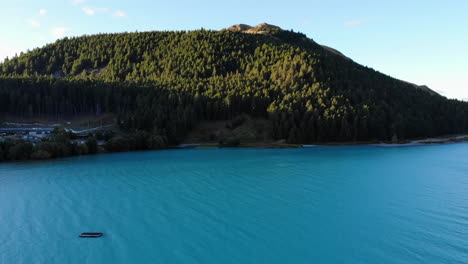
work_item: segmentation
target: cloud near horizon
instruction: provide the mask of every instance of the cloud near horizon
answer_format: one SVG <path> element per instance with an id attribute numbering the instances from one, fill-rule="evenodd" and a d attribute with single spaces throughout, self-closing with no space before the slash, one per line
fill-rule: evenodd
<path id="1" fill-rule="evenodd" d="M 66 33 L 70 31 L 70 29 L 65 27 L 53 27 L 50 32 L 53 37 L 56 38 L 62 38 Z"/>

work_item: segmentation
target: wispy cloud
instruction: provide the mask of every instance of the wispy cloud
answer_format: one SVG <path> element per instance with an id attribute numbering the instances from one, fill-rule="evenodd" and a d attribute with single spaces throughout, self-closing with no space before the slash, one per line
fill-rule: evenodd
<path id="1" fill-rule="evenodd" d="M 97 12 L 93 9 L 88 7 L 83 7 L 82 10 L 86 15 L 91 16 L 95 14 Z"/>
<path id="2" fill-rule="evenodd" d="M 70 29 L 65 27 L 53 27 L 50 32 L 53 37 L 56 38 L 62 38 L 66 33 L 70 31 Z"/>
<path id="3" fill-rule="evenodd" d="M 86 15 L 91 16 L 99 12 L 107 12 L 110 10 L 107 8 L 97 8 L 83 7 L 82 10 Z"/>
<path id="4" fill-rule="evenodd" d="M 122 18 L 128 17 L 126 16 L 128 15 L 124 12 L 119 10 L 117 12 L 116 10 L 113 14 L 113 17 Z"/>
<path id="5" fill-rule="evenodd" d="M 345 23 L 345 27 L 350 28 L 352 28 L 360 26 L 366 22 L 363 20 L 352 20 L 354 21 L 349 21 Z"/>
<path id="6" fill-rule="evenodd" d="M 40 27 L 41 23 L 36 20 L 32 20 L 34 19 L 30 20 L 29 19 L 29 24 L 33 27 L 37 28 Z"/>
<path id="7" fill-rule="evenodd" d="M 86 0 L 71 0 L 72 4 L 76 5 L 86 2 Z"/>
<path id="8" fill-rule="evenodd" d="M 45 16 L 47 14 L 47 10 L 45 9 L 40 9 L 39 12 L 40 17 L 41 16 Z"/>

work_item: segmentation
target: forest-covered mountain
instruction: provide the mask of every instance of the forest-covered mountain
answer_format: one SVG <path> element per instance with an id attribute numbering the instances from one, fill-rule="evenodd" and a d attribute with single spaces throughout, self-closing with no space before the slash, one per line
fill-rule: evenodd
<path id="1" fill-rule="evenodd" d="M 169 144 L 179 143 L 197 123 L 203 120 L 230 120 L 242 114 L 270 120 L 273 139 L 284 139 L 292 143 L 311 143 L 315 142 L 385 140 L 433 136 L 468 132 L 468 103 L 445 98 L 424 87 L 398 80 L 356 63 L 335 50 L 318 44 L 304 35 L 265 24 L 254 27 L 239 25 L 218 31 L 209 30 L 104 34 L 67 38 L 6 60 L 0 66 L 0 115 L 57 119 L 93 114 L 114 113 L 121 128 L 129 131 L 144 130 L 167 139 Z"/>

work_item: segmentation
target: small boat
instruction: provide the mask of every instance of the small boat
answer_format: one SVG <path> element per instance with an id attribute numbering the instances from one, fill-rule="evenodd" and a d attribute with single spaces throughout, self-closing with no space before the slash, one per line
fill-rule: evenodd
<path id="1" fill-rule="evenodd" d="M 85 233 L 81 233 L 79 237 L 94 238 L 103 236 L 103 233 L 97 232 L 83 232 Z"/>

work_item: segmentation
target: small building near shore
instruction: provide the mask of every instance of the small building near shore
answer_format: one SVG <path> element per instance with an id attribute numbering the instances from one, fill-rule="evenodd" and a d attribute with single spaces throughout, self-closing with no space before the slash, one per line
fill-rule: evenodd
<path id="1" fill-rule="evenodd" d="M 53 132 L 54 128 L 33 127 L 25 128 L 27 127 L 3 127 L 5 128 L 0 128 L 0 134 L 4 133 L 9 134 L 27 134 L 34 133 L 34 135 L 41 134 L 49 134 Z"/>

